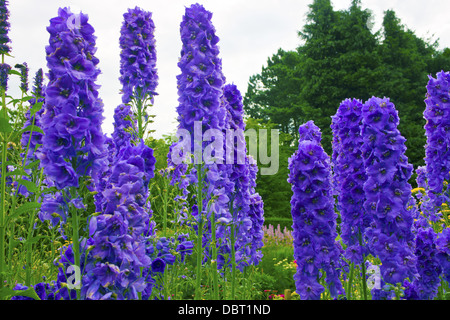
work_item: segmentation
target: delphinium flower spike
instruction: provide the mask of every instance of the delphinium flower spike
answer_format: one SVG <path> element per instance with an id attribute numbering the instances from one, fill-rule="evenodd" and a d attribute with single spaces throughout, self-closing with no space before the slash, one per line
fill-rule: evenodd
<path id="1" fill-rule="evenodd" d="M 425 132 L 427 139 L 427 143 L 425 147 L 425 154 L 426 174 L 428 186 L 427 192 L 431 202 L 434 207 L 430 217 L 433 222 L 437 222 L 441 217 L 440 208 L 443 203 L 449 202 L 449 198 L 445 195 L 444 180 L 450 181 L 450 72 L 438 72 L 435 79 L 430 75 L 427 87 L 427 95 L 425 101 L 426 107 L 424 113 L 424 118 L 426 119 Z"/>
<path id="2" fill-rule="evenodd" d="M 171 174 L 171 183 L 176 184 L 183 189 L 183 198 L 186 199 L 188 193 L 187 189 L 190 185 L 196 191 L 195 202 L 192 206 L 192 215 L 185 218 L 194 222 L 192 226 L 198 233 L 197 251 L 201 251 L 200 241 L 205 244 L 210 243 L 211 233 L 207 232 L 203 233 L 204 222 L 208 220 L 212 209 L 215 213 L 226 211 L 228 204 L 223 188 L 216 188 L 216 185 L 221 185 L 221 180 L 226 179 L 225 174 L 218 170 L 217 161 L 206 162 L 201 156 L 209 142 L 198 138 L 210 129 L 215 129 L 221 133 L 225 127 L 226 109 L 222 102 L 224 79 L 222 71 L 222 65 L 219 56 L 218 38 L 211 20 L 213 14 L 199 4 L 194 4 L 186 8 L 180 27 L 182 46 L 180 59 L 178 63 L 181 73 L 177 77 L 178 93 L 179 97 L 177 109 L 179 125 L 178 129 L 188 133 L 190 137 L 190 143 L 180 141 L 171 146 L 168 162 Z M 208 204 L 214 195 L 217 200 L 213 209 Z M 201 263 L 197 260 L 197 275 L 201 272 Z M 194 164 L 190 155 L 193 149 L 195 158 Z M 200 295 L 197 289 L 196 298 Z M 215 154 L 216 158 L 219 158 L 219 154 Z M 180 161 L 184 157 L 185 163 Z M 217 153 L 221 150 L 213 150 Z M 197 281 L 201 280 L 198 275 Z"/>
<path id="3" fill-rule="evenodd" d="M 257 167 L 251 157 L 247 155 L 247 151 L 244 133 L 245 125 L 243 118 L 243 109 L 242 96 L 236 85 L 232 84 L 225 84 L 224 89 L 225 104 L 227 107 L 227 129 L 225 133 L 226 139 L 225 148 L 225 152 L 228 159 L 225 166 L 229 176 L 229 183 L 231 190 L 232 199 L 230 206 L 232 209 L 232 218 L 233 222 L 236 226 L 235 233 L 236 241 L 235 245 L 238 259 L 238 268 L 242 271 L 245 266 L 258 263 L 262 256 L 260 249 L 262 246 L 262 239 L 263 235 L 262 226 L 264 220 L 263 215 L 263 205 L 261 197 L 255 192 Z"/>
<path id="4" fill-rule="evenodd" d="M 87 15 L 79 13 L 80 26 L 74 26 L 67 21 L 74 16 L 68 8 L 59 9 L 57 17 L 50 20 L 50 25 L 47 29 L 50 34 L 50 44 L 46 47 L 47 59 L 49 70 L 49 82 L 45 91 L 45 110 L 41 120 L 44 133 L 42 151 L 40 159 L 45 173 L 55 184 L 58 189 L 63 189 L 67 187 L 78 187 L 80 177 L 94 175 L 99 166 L 99 162 L 104 153 L 103 146 L 104 137 L 102 131 L 101 124 L 103 120 L 103 104 L 98 95 L 98 86 L 95 82 L 100 71 L 97 67 L 99 61 L 94 55 L 96 51 L 94 31 L 93 27 L 89 24 Z"/>
<path id="5" fill-rule="evenodd" d="M 355 263 L 359 264 L 363 262 L 363 257 L 368 253 L 364 242 L 364 232 L 370 221 L 369 217 L 361 209 L 365 199 L 363 187 L 366 177 L 361 148 L 363 141 L 360 126 L 362 119 L 361 113 L 363 104 L 358 99 L 347 99 L 340 104 L 336 114 L 332 119 L 332 128 L 334 137 L 340 142 L 333 145 L 333 155 L 332 159 L 335 185 L 342 222 L 341 225 L 341 236 L 344 243 L 347 247 L 346 252 L 346 258 Z"/>
<path id="6" fill-rule="evenodd" d="M 124 20 L 121 29 L 121 33 L 119 41 L 121 50 L 120 55 L 120 81 L 122 85 L 122 102 L 133 107 L 131 116 L 136 120 L 136 127 L 134 128 L 138 137 L 143 138 L 148 124 L 151 120 L 147 112 L 147 108 L 153 105 L 158 79 L 156 64 L 157 59 L 154 32 L 155 27 L 152 17 L 152 13 L 145 11 L 138 7 L 136 7 L 127 11 L 123 16 Z"/>
<path id="7" fill-rule="evenodd" d="M 412 172 L 412 165 L 408 164 L 408 159 L 405 155 L 405 140 L 397 128 L 399 121 L 398 113 L 393 103 L 387 98 L 381 99 L 374 96 L 364 104 L 362 111 L 362 130 L 363 142 L 362 151 L 367 177 L 364 187 L 366 200 L 364 204 L 364 208 L 367 214 L 371 215 L 372 221 L 370 227 L 366 229 L 370 251 L 374 256 L 378 256 L 381 261 L 381 274 L 385 282 L 393 285 L 403 282 L 406 278 L 413 279 L 416 274 L 416 258 L 414 254 L 414 235 L 412 231 L 413 217 L 412 211 L 407 208 L 411 197 L 411 187 L 408 181 Z"/>
<path id="8" fill-rule="evenodd" d="M 9 43 L 10 45 L 11 40 L 9 38 L 8 34 L 10 29 L 9 16 L 9 11 L 7 7 L 9 1 L 5 0 L 0 0 L 0 54 L 7 54 L 9 53 L 11 49 Z"/>
<path id="9" fill-rule="evenodd" d="M 82 296 L 91 300 L 104 299 L 138 299 L 138 293 L 143 292 L 150 283 L 141 274 L 141 268 L 145 270 L 150 267 L 152 260 L 146 253 L 146 241 L 145 236 L 148 226 L 149 215 L 146 209 L 146 204 L 149 193 L 148 186 L 154 175 L 155 160 L 152 149 L 142 142 L 136 146 L 128 144 L 118 153 L 111 168 L 109 179 L 110 185 L 103 191 L 100 214 L 91 218 L 89 228 L 92 243 L 90 249 L 91 258 L 87 260 L 86 274 L 83 280 Z"/>
<path id="10" fill-rule="evenodd" d="M 320 143 L 321 139 L 320 130 L 312 120 L 299 127 L 300 136 L 298 149 L 289 160 L 289 176 L 288 181 L 292 186 L 293 195 L 291 201 L 291 210 L 293 221 L 294 257 L 297 262 L 297 271 L 294 277 L 296 282 L 297 292 L 302 300 L 318 300 L 325 288 L 318 282 L 321 272 L 325 272 L 328 288 L 332 296 L 336 298 L 339 294 L 343 294 L 343 289 L 339 277 L 339 269 L 337 263 L 340 258 L 340 252 L 335 240 L 337 236 L 336 227 L 336 221 L 337 215 L 334 211 L 334 200 L 332 195 L 330 158 L 324 151 Z"/>
<path id="11" fill-rule="evenodd" d="M 82 13 L 74 14 L 67 8 L 59 8 L 58 16 L 50 20 L 50 26 L 46 28 L 50 35 L 49 44 L 46 48 L 49 81 L 45 90 L 44 112 L 41 118 L 41 123 L 44 134 L 42 141 L 42 148 L 38 156 L 49 186 L 55 186 L 61 194 L 62 198 L 69 209 L 71 223 L 74 258 L 73 264 L 79 268 L 81 263 L 80 230 L 80 211 L 86 208 L 79 194 L 81 188 L 87 185 L 92 179 L 95 183 L 105 155 L 104 144 L 104 137 L 101 126 L 103 119 L 103 102 L 98 96 L 98 86 L 96 81 L 100 71 L 97 66 L 100 60 L 95 56 L 96 50 L 96 38 L 94 34 L 94 29 L 88 22 L 88 16 Z M 80 290 L 77 290 L 77 298 L 80 298 Z"/>

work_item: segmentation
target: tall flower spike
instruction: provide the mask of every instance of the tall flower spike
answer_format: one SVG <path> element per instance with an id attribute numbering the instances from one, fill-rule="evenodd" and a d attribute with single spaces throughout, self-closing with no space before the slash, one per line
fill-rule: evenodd
<path id="1" fill-rule="evenodd" d="M 245 138 L 244 134 L 245 126 L 243 119 L 243 113 L 242 96 L 236 85 L 227 83 L 224 87 L 224 103 L 227 108 L 227 127 L 224 131 L 225 139 L 224 149 L 227 156 L 226 164 L 219 166 L 219 171 L 227 173 L 227 179 L 224 179 L 224 187 L 227 193 L 230 197 L 231 219 L 236 228 L 234 236 L 237 261 L 237 267 L 242 271 L 244 267 L 253 264 L 257 265 L 262 257 L 261 251 L 263 234 L 262 227 L 264 221 L 263 212 L 263 203 L 261 197 L 255 192 L 256 182 L 256 174 L 257 168 L 252 159 L 247 154 Z M 223 252 L 227 253 L 231 250 L 227 243 L 225 248 L 221 248 Z M 221 263 L 226 263 L 222 258 L 219 261 L 219 267 L 223 267 Z M 230 228 L 227 233 L 231 232 Z"/>
<path id="2" fill-rule="evenodd" d="M 428 190 L 428 195 L 434 207 L 434 212 L 439 212 L 442 203 L 450 201 L 445 194 L 444 185 L 445 180 L 450 181 L 450 72 L 442 71 L 436 74 L 436 78 L 429 76 L 429 81 L 427 87 L 427 95 L 425 100 L 426 106 L 424 113 L 424 118 L 426 119 L 425 132 L 427 139 L 427 143 L 425 149 L 425 161 L 427 174 Z M 433 222 L 439 219 L 440 214 L 436 214 Z"/>
<path id="3" fill-rule="evenodd" d="M 405 155 L 405 138 L 401 136 L 397 126 L 399 122 L 398 113 L 393 103 L 387 98 L 381 99 L 374 96 L 364 104 L 362 111 L 363 122 L 361 131 L 363 138 L 362 152 L 367 175 L 367 179 L 364 185 L 366 200 L 364 204 L 364 209 L 373 219 L 372 224 L 366 230 L 370 251 L 374 256 L 378 256 L 381 261 L 381 273 L 384 281 L 391 284 L 402 283 L 406 278 L 413 279 L 416 274 L 415 265 L 416 259 L 414 253 L 414 236 L 412 232 L 413 220 L 412 212 L 408 208 L 408 204 L 411 198 L 411 187 L 408 181 L 412 172 L 412 166 Z"/>
<path id="4" fill-rule="evenodd" d="M 147 109 L 153 105 L 154 97 L 157 94 L 155 90 L 158 84 L 158 77 L 156 65 L 156 54 L 154 32 L 155 27 L 152 18 L 152 13 L 144 11 L 136 6 L 134 9 L 130 9 L 123 15 L 124 19 L 121 29 L 121 33 L 119 41 L 121 50 L 120 55 L 120 73 L 121 75 L 119 79 L 122 84 L 122 102 L 133 107 L 129 114 L 136 120 L 133 127 L 138 138 L 144 139 L 148 124 L 152 122 L 151 117 L 148 113 Z"/>
<path id="5" fill-rule="evenodd" d="M 120 80 L 123 86 L 122 91 L 123 94 L 122 99 L 123 103 L 128 103 L 133 99 L 144 99 L 147 97 L 153 101 L 153 97 L 158 93 L 155 92 L 158 82 L 158 78 L 156 66 L 156 54 L 154 32 L 155 26 L 153 21 L 151 12 L 147 12 L 137 7 L 130 9 L 123 15 L 124 19 L 121 29 L 121 35 L 119 40 L 121 52 L 120 55 Z"/>
<path id="6" fill-rule="evenodd" d="M 186 130 L 192 138 L 189 145 L 181 148 L 183 141 L 172 144 L 168 159 L 168 165 L 172 170 L 171 174 L 172 184 L 178 183 L 185 191 L 189 184 L 197 182 L 195 172 L 188 172 L 188 165 L 174 160 L 184 157 L 189 164 L 193 162 L 187 158 L 189 152 L 196 149 L 193 145 L 197 142 L 202 152 L 209 142 L 195 141 L 195 121 L 199 126 L 202 135 L 209 129 L 217 129 L 221 131 L 225 128 L 226 109 L 221 100 L 223 93 L 223 86 L 225 79 L 222 73 L 221 61 L 219 57 L 218 38 L 215 33 L 215 29 L 211 21 L 212 14 L 199 4 L 195 4 L 185 9 L 185 14 L 180 25 L 180 31 L 182 43 L 181 57 L 178 63 L 181 73 L 177 77 L 179 103 L 177 107 L 179 130 Z M 208 170 L 217 172 L 217 165 L 208 165 Z M 216 179 L 217 175 L 209 174 L 210 179 Z M 210 187 L 214 188 L 214 181 L 210 181 Z"/>
<path id="7" fill-rule="evenodd" d="M 333 143 L 333 155 L 332 159 L 336 192 L 338 199 L 338 205 L 341 215 L 341 236 L 347 247 L 346 254 L 346 258 L 357 264 L 362 262 L 363 254 L 367 255 L 363 239 L 365 230 L 370 221 L 361 209 L 365 200 L 363 186 L 366 179 L 366 175 L 362 155 L 361 149 L 363 141 L 361 134 L 360 125 L 362 120 L 361 111 L 363 105 L 359 100 L 353 99 L 347 99 L 341 103 L 336 114 L 332 119 L 332 129 L 334 137 L 338 143 Z"/>
<path id="8" fill-rule="evenodd" d="M 81 176 L 95 176 L 104 152 L 104 138 L 101 127 L 103 116 L 103 104 L 98 95 L 98 86 L 95 82 L 100 71 L 97 67 L 99 61 L 94 55 L 96 51 L 94 31 L 93 27 L 89 24 L 87 15 L 80 13 L 77 18 L 79 25 L 74 25 L 70 22 L 74 16 L 68 8 L 60 9 L 57 17 L 50 20 L 50 25 L 47 29 L 50 34 L 50 44 L 46 47 L 49 83 L 45 91 L 45 110 L 41 120 L 44 133 L 42 152 L 40 156 L 41 164 L 47 177 L 53 181 L 58 189 L 62 189 L 66 187 L 77 187 Z"/>
<path id="9" fill-rule="evenodd" d="M 9 45 L 10 41 L 8 34 L 10 28 L 9 17 L 9 12 L 7 7 L 8 1 L 4 0 L 0 0 L 0 54 L 5 54 L 9 53 L 11 49 Z"/>
<path id="10" fill-rule="evenodd" d="M 339 277 L 339 267 L 337 263 L 340 259 L 340 251 L 335 240 L 337 236 L 336 227 L 336 221 L 337 215 L 334 211 L 334 200 L 332 195 L 330 159 L 323 149 L 320 143 L 320 130 L 312 120 L 299 128 L 300 137 L 298 149 L 289 160 L 289 176 L 288 181 L 292 186 L 293 195 L 291 201 L 291 212 L 293 220 L 294 258 L 297 262 L 297 271 L 294 277 L 300 298 L 304 300 L 319 300 L 324 288 L 318 281 L 321 270 L 326 271 L 326 281 L 333 297 L 343 294 L 343 289 Z"/>

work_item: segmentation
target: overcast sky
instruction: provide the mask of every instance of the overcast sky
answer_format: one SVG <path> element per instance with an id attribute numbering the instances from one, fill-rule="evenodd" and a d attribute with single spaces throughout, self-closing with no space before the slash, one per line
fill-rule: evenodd
<path id="1" fill-rule="evenodd" d="M 297 33 L 304 25 L 308 7 L 312 0 L 207 0 L 201 1 L 167 0 L 9 0 L 13 60 L 8 58 L 7 63 L 11 64 L 27 62 L 32 76 L 41 66 L 46 72 L 45 47 L 48 43 L 49 36 L 46 30 L 50 19 L 57 15 L 58 7 L 70 7 L 73 13 L 82 12 L 89 15 L 89 22 L 94 27 L 97 38 L 97 56 L 100 60 L 99 68 L 102 72 L 97 81 L 101 85 L 100 96 L 105 103 L 103 131 L 111 134 L 114 108 L 121 102 L 119 76 L 119 36 L 124 12 L 136 6 L 153 13 L 153 19 L 156 27 L 155 34 L 157 44 L 159 84 L 152 113 L 156 115 L 153 127 L 156 131 L 155 136 L 160 138 L 163 134 L 172 133 L 176 130 L 176 111 L 177 101 L 176 78 L 180 71 L 177 65 L 181 47 L 179 28 L 185 8 L 194 3 L 202 3 L 205 8 L 213 13 L 212 21 L 220 40 L 219 44 L 224 74 L 228 82 L 236 84 L 244 96 L 249 77 L 260 72 L 267 59 L 280 48 L 287 50 L 295 49 L 300 43 Z M 375 18 L 374 32 L 380 28 L 384 10 L 393 9 L 404 24 L 419 36 L 425 38 L 439 39 L 440 47 L 450 47 L 450 0 L 362 0 L 362 7 L 372 10 Z M 347 9 L 351 0 L 333 0 L 334 10 Z M 11 82 L 11 93 L 17 92 L 12 89 L 15 82 Z"/>

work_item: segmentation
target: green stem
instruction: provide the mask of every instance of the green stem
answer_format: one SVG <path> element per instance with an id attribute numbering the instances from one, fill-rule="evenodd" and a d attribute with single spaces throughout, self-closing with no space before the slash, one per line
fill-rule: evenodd
<path id="1" fill-rule="evenodd" d="M 198 222 L 197 251 L 197 257 L 196 276 L 196 280 L 195 299 L 200 301 L 201 297 L 201 291 L 200 291 L 202 272 L 202 268 L 203 248 L 202 244 L 203 232 L 203 201 L 203 187 L 202 166 L 200 163 L 197 167 L 197 172 L 198 184 L 197 195 L 198 217 Z"/>
<path id="2" fill-rule="evenodd" d="M 163 236 L 166 237 L 167 225 L 167 219 L 168 211 L 167 213 L 168 201 L 168 179 L 164 178 L 163 177 L 164 183 L 164 187 L 163 194 L 164 192 L 163 200 L 164 198 L 163 207 Z"/>
<path id="3" fill-rule="evenodd" d="M 231 283 L 231 299 L 233 300 L 235 299 L 236 275 L 236 261 L 235 242 L 235 227 L 234 222 L 231 226 L 231 252 L 232 258 L 231 256 L 232 268 L 232 273 L 231 278 L 232 276 Z"/>
<path id="4" fill-rule="evenodd" d="M 366 258 L 364 254 L 363 258 L 363 262 L 361 263 L 362 275 L 362 280 L 361 278 L 362 283 L 363 299 L 366 300 L 367 300 L 367 290 L 366 273 L 365 260 Z"/>
<path id="5" fill-rule="evenodd" d="M 74 260 L 74 265 L 81 273 L 80 254 L 79 232 L 79 218 L 78 209 L 73 207 L 73 209 L 71 213 L 72 217 L 72 240 L 73 244 Z M 80 300 L 80 290 L 76 289 L 77 296 L 77 300 Z M 71 191 L 72 196 L 76 193 L 74 191 L 73 195 Z M 81 282 L 81 279 L 77 279 L 75 280 L 80 280 Z"/>
<path id="6" fill-rule="evenodd" d="M 215 212 L 213 211 L 212 210 L 211 214 L 212 244 L 211 242 L 212 250 L 212 262 L 211 264 L 213 276 L 214 300 L 219 300 L 218 278 L 217 269 L 218 264 L 217 263 L 217 258 L 218 254 L 217 254 L 216 233 L 216 221 Z"/>
<path id="7" fill-rule="evenodd" d="M 348 282 L 347 291 L 347 300 L 351 300 L 352 282 L 353 282 L 354 264 L 352 261 L 350 268 L 350 274 Z"/>
<path id="8" fill-rule="evenodd" d="M 0 199 L 1 202 L 0 207 L 0 289 L 4 288 L 4 282 L 5 278 L 4 275 L 6 267 L 5 254 L 5 231 L 6 209 L 5 205 L 6 199 L 6 163 L 7 155 L 6 157 L 8 140 L 6 137 L 6 133 L 4 133 L 3 138 L 2 144 L 1 177 L 1 183 L 0 192 L 1 192 Z M 4 89 L 2 95 L 2 105 L 3 117 L 7 120 L 6 98 L 6 94 Z M 2 63 L 4 63 L 4 54 L 2 54 Z"/>

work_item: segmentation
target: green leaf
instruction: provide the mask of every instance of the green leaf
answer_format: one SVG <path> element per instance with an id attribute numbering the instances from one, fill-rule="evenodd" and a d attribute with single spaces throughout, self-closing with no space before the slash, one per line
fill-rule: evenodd
<path id="1" fill-rule="evenodd" d="M 21 101 L 24 102 L 34 99 L 34 97 L 32 96 L 26 96 L 22 98 Z"/>
<path id="2" fill-rule="evenodd" d="M 12 131 L 12 127 L 9 122 L 9 120 L 8 118 L 0 117 L 0 132 L 8 133 Z"/>
<path id="3" fill-rule="evenodd" d="M 3 288 L 1 289 L 0 290 L 0 299 L 4 300 L 8 300 L 12 297 L 17 296 L 23 296 L 35 299 L 36 300 L 41 300 L 34 289 L 35 288 L 30 288 L 23 290 L 14 290 L 10 288 Z"/>
<path id="4" fill-rule="evenodd" d="M 40 161 L 41 160 L 36 160 L 30 163 L 25 166 L 25 169 L 31 169 L 39 165 Z"/>
<path id="5" fill-rule="evenodd" d="M 27 180 L 22 179 L 18 179 L 17 182 L 17 183 L 22 185 L 26 187 L 28 191 L 34 193 L 38 191 L 38 187 L 32 182 Z"/>
<path id="6" fill-rule="evenodd" d="M 12 75 L 12 74 L 16 75 L 21 76 L 21 73 L 15 70 L 11 69 L 12 70 L 9 70 L 8 74 Z"/>
<path id="7" fill-rule="evenodd" d="M 21 130 L 21 132 L 28 132 L 32 131 L 34 132 L 38 132 L 42 134 L 44 134 L 43 130 L 39 127 L 35 125 L 30 125 Z"/>
<path id="8" fill-rule="evenodd" d="M 37 209 L 40 209 L 41 205 L 41 203 L 33 202 L 27 202 L 13 211 L 13 213 L 7 217 L 8 221 L 13 220 L 14 220 L 19 217 L 19 216 L 25 212 Z"/>
<path id="9" fill-rule="evenodd" d="M 32 244 L 36 243 L 39 239 L 43 238 L 47 238 L 46 237 L 45 235 L 40 235 L 38 236 L 33 237 L 30 239 L 26 239 L 24 242 L 24 244 Z"/>
<path id="10" fill-rule="evenodd" d="M 30 111 L 30 113 L 31 117 L 35 115 L 42 107 L 43 106 L 43 102 L 38 102 L 34 104 Z"/>
<path id="11" fill-rule="evenodd" d="M 22 176 L 26 176 L 28 175 L 24 170 L 20 169 L 15 169 L 17 170 L 11 171 L 6 173 L 6 176 L 16 176 L 20 175 Z"/>

